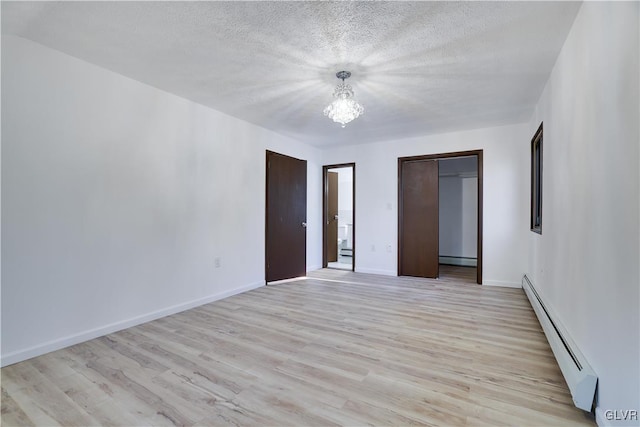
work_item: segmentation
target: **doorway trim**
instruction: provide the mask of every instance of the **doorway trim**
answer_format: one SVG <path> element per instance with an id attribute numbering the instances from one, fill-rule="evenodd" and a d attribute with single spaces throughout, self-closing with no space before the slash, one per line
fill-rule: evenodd
<path id="1" fill-rule="evenodd" d="M 356 165 L 356 162 L 346 163 L 327 165 L 323 165 L 322 192 L 323 196 L 322 211 L 322 264 L 323 268 L 328 268 L 327 245 L 327 222 L 328 218 L 327 214 L 328 188 L 328 173 L 330 169 L 350 167 L 352 168 L 352 200 L 353 220 L 352 231 L 353 235 L 352 244 L 352 266 L 351 271 L 355 271 L 356 255 L 356 241 L 355 237 L 356 233 Z"/>
<path id="2" fill-rule="evenodd" d="M 404 157 L 398 157 L 398 233 L 397 250 L 398 254 L 397 265 L 397 274 L 400 275 L 400 269 L 402 257 L 402 217 L 402 168 L 404 163 L 413 161 L 446 159 L 462 157 L 477 156 L 478 184 L 477 193 L 478 199 L 477 232 L 477 275 L 476 280 L 478 284 L 482 284 L 482 276 L 483 254 L 482 250 L 483 244 L 483 150 L 474 150 L 434 154 Z"/>

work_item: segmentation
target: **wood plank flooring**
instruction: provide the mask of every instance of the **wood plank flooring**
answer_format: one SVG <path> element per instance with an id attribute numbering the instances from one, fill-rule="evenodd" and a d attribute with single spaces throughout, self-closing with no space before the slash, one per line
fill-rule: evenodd
<path id="1" fill-rule="evenodd" d="M 449 265 L 445 264 L 439 264 L 439 279 L 449 281 L 459 282 L 460 283 L 477 284 L 477 271 L 476 267 L 458 266 Z"/>
<path id="2" fill-rule="evenodd" d="M 319 270 L 303 280 L 267 286 L 3 368 L 1 372 L 2 400 L 1 425 L 81 426 L 214 425 L 260 426 L 401 425 L 481 426 L 516 425 L 547 426 L 595 425 L 591 417 L 573 406 L 568 389 L 522 289 L 490 288 L 448 280 L 382 277 L 336 270 Z"/>

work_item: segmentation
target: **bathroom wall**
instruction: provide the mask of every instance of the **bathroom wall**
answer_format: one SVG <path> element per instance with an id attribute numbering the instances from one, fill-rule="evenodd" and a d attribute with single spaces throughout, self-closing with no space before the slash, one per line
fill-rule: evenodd
<path id="1" fill-rule="evenodd" d="M 340 239 L 347 240 L 347 247 L 351 247 L 353 239 L 352 232 L 353 217 L 353 171 L 351 167 L 347 167 L 341 168 L 330 169 L 330 171 L 338 173 L 338 214 L 339 218 L 338 223 L 338 235 Z"/>

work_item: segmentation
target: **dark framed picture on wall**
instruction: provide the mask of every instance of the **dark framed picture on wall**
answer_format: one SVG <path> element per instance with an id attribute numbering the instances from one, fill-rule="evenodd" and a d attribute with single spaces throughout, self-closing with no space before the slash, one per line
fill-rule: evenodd
<path id="1" fill-rule="evenodd" d="M 542 177 L 543 159 L 543 124 L 542 122 L 531 141 L 531 210 L 530 227 L 531 231 L 542 234 L 542 195 L 543 181 Z"/>

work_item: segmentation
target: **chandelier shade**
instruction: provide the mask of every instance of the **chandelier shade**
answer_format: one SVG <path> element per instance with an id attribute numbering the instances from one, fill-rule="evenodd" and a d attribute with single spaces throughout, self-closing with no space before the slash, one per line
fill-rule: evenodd
<path id="1" fill-rule="evenodd" d="M 364 108 L 355 100 L 353 88 L 344 82 L 345 79 L 350 77 L 351 73 L 348 71 L 340 71 L 335 75 L 343 81 L 337 85 L 333 93 L 334 100 L 324 109 L 324 114 L 335 122 L 340 123 L 343 128 L 347 125 L 346 124 L 359 117 L 364 112 Z"/>

